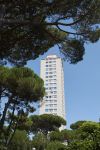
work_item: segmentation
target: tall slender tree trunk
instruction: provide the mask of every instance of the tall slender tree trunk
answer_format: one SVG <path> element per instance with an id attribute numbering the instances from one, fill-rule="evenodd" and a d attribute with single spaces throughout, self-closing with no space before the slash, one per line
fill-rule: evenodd
<path id="1" fill-rule="evenodd" d="M 11 96 L 8 101 L 5 105 L 2 117 L 0 121 L 0 135 L 2 132 L 4 124 L 7 111 L 8 108 L 13 97 Z"/>

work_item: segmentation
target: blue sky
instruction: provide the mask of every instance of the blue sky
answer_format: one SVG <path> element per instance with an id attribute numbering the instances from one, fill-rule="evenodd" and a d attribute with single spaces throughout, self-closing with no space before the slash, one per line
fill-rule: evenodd
<path id="1" fill-rule="evenodd" d="M 69 64 L 66 60 L 64 63 L 64 72 L 65 94 L 66 112 L 67 128 L 69 128 L 70 124 L 75 122 L 79 120 L 83 120 L 98 121 L 100 116 L 100 42 L 95 43 L 97 44 L 89 44 L 85 46 L 86 50 L 86 52 L 84 56 L 84 60 L 75 65 Z M 49 54 L 56 54 L 59 56 L 60 54 L 58 49 L 56 46 L 52 48 L 46 53 L 42 56 L 41 56 L 37 59 L 33 61 L 29 61 L 27 65 L 30 68 L 36 73 L 39 75 L 40 71 L 40 61 L 41 59 L 46 57 Z"/>

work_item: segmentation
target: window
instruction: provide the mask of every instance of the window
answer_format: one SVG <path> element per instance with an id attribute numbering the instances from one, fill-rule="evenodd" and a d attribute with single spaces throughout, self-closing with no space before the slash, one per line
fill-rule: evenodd
<path id="1" fill-rule="evenodd" d="M 53 75 L 53 77 L 56 77 L 56 75 Z"/>
<path id="2" fill-rule="evenodd" d="M 49 67 L 52 67 L 52 65 L 49 65 Z"/>
<path id="3" fill-rule="evenodd" d="M 45 109 L 45 112 L 48 112 L 48 109 Z"/>
<path id="4" fill-rule="evenodd" d="M 52 110 L 54 109 L 49 109 L 50 112 L 54 111 Z"/>
<path id="5" fill-rule="evenodd" d="M 54 98 L 57 98 L 57 95 L 54 95 Z"/>
<path id="6" fill-rule="evenodd" d="M 49 92 L 52 93 L 53 93 L 53 91 Z"/>
<path id="7" fill-rule="evenodd" d="M 54 102 L 57 102 L 57 100 L 54 100 Z"/>
<path id="8" fill-rule="evenodd" d="M 50 107 L 54 106 L 52 105 L 54 104 L 49 104 Z"/>
<path id="9" fill-rule="evenodd" d="M 49 76 L 49 78 L 52 78 L 54 76 Z"/>
<path id="10" fill-rule="evenodd" d="M 53 74 L 53 72 L 49 72 L 49 74 Z"/>
<path id="11" fill-rule="evenodd" d="M 54 101 L 52 100 L 48 100 L 49 103 L 52 103 Z"/>
<path id="12" fill-rule="evenodd" d="M 55 81 L 56 81 L 56 79 L 52 79 Z"/>
<path id="13" fill-rule="evenodd" d="M 45 86 L 48 86 L 48 83 L 46 83 Z"/>
<path id="14" fill-rule="evenodd" d="M 54 109 L 54 111 L 57 111 L 57 109 Z"/>
<path id="15" fill-rule="evenodd" d="M 51 68 L 49 68 L 49 71 L 54 70 Z"/>
<path id="16" fill-rule="evenodd" d="M 57 87 L 52 87 L 53 89 L 57 89 Z"/>

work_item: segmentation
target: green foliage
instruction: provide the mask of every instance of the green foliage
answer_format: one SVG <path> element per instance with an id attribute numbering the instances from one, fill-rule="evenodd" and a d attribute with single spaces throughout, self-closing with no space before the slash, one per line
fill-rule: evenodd
<path id="1" fill-rule="evenodd" d="M 43 87 L 43 80 L 39 78 L 36 74 L 33 73 L 33 71 L 27 68 L 11 68 L 7 78 L 7 86 L 9 87 L 7 87 L 10 93 L 11 92 L 16 96 L 18 95 L 20 99 L 20 100 L 25 101 L 23 100 L 27 101 L 27 100 L 31 102 L 32 101 L 34 101 L 32 100 L 36 101 L 42 98 L 44 94 L 44 88 L 40 88 Z"/>
<path id="2" fill-rule="evenodd" d="M 70 125 L 70 128 L 73 130 L 80 128 L 84 122 L 87 122 L 85 121 L 78 121 L 75 123 Z"/>
<path id="3" fill-rule="evenodd" d="M 48 143 L 46 150 L 67 150 L 67 146 L 66 146 L 60 142 L 56 141 Z"/>
<path id="4" fill-rule="evenodd" d="M 87 121 L 79 121 L 75 123 L 75 125 L 74 123 L 72 127 L 75 127 L 73 131 L 76 131 L 76 135 L 74 139 L 70 142 L 68 146 L 68 150 L 73 150 L 71 149 L 80 150 L 99 150 L 100 148 L 100 124 L 95 122 Z"/>
<path id="5" fill-rule="evenodd" d="M 30 112 L 34 112 L 35 110 L 33 104 L 34 102 L 38 102 L 44 96 L 45 92 L 43 80 L 36 75 L 31 69 L 20 67 L 16 67 L 8 69 L 9 68 L 0 66 L 0 100 L 2 108 L 1 110 L 0 119 L 0 142 L 3 143 L 4 141 L 4 145 L 7 145 L 12 138 L 9 135 L 13 136 L 13 133 L 15 133 L 16 129 L 29 130 L 29 128 L 31 124 L 31 120 L 28 118 L 27 117 Z M 2 141 L 1 135 L 4 134 L 5 138 L 6 139 Z M 5 125 L 6 123 L 6 128 L 4 127 Z"/>
<path id="6" fill-rule="evenodd" d="M 24 101 L 28 101 L 27 100 L 31 102 L 32 101 L 37 101 L 43 97 L 44 95 L 43 80 L 41 79 L 31 70 L 30 69 L 21 67 L 22 68 L 17 68 L 17 67 L 9 69 L 5 67 L 0 66 L 0 88 L 2 93 L 1 97 L 2 95 L 5 96 L 5 98 L 7 94 L 10 95 L 10 93 L 15 96 L 18 96 L 20 100 Z M 4 95 L 2 94 L 5 94 L 5 91 L 7 91 L 6 95 Z M 5 90 L 2 92 L 3 88 Z"/>
<path id="7" fill-rule="evenodd" d="M 35 147 L 36 149 L 37 150 L 44 150 L 47 145 L 48 141 L 46 137 L 43 133 L 39 133 L 34 137 L 33 138 L 32 143 L 32 147 Z"/>
<path id="8" fill-rule="evenodd" d="M 31 119 L 33 123 L 32 126 L 32 131 L 35 132 L 41 131 L 45 134 L 49 133 L 47 132 L 49 131 L 58 130 L 61 126 L 62 125 L 66 125 L 66 121 L 62 118 L 60 116 L 56 116 L 51 114 L 45 114 L 41 115 L 37 116 L 39 115 L 35 115 L 31 116 Z"/>
<path id="9" fill-rule="evenodd" d="M 50 136 L 50 140 L 53 141 L 63 141 L 64 139 L 63 134 L 59 131 L 55 131 L 51 132 L 49 136 Z"/>
<path id="10" fill-rule="evenodd" d="M 68 145 L 67 150 L 94 150 L 93 145 L 93 141 L 85 140 L 83 141 L 78 141 L 72 142 L 72 143 Z"/>
<path id="11" fill-rule="evenodd" d="M 50 141 L 58 141 L 62 143 L 66 142 L 67 140 L 67 144 L 66 149 L 69 150 L 99 150 L 100 148 L 100 124 L 96 122 L 86 121 L 77 121 L 77 122 L 71 125 L 72 130 L 66 130 L 58 131 L 54 131 L 49 134 L 50 138 Z"/>
<path id="12" fill-rule="evenodd" d="M 21 128 L 20 130 L 16 130 L 16 131 L 11 142 L 8 147 L 8 150 L 31 150 L 33 147 L 37 149 L 35 150 L 99 150 L 100 148 L 100 124 L 96 122 L 86 121 L 80 121 L 76 122 L 76 125 L 81 124 L 80 126 L 75 126 L 79 128 L 75 128 L 72 130 L 67 130 L 67 129 L 60 131 L 59 130 L 53 131 L 53 128 L 48 134 L 48 129 L 45 125 L 48 122 L 46 121 L 44 125 L 44 122 L 43 121 L 44 126 L 45 126 L 45 133 L 44 131 L 43 124 L 40 128 L 39 124 L 39 118 L 36 116 L 35 115 L 34 123 L 32 122 L 30 123 L 31 120 L 30 119 L 34 118 L 34 116 L 30 118 L 27 118 L 28 124 L 30 124 L 30 128 L 27 129 L 29 130 L 34 125 L 35 121 L 37 121 L 37 128 L 35 125 L 35 127 L 38 132 L 35 134 L 34 135 L 32 140 L 29 139 L 29 136 L 25 130 Z M 1 150 L 4 150 L 4 147 L 2 143 L 0 146 Z M 40 117 L 41 119 L 41 123 L 43 118 L 47 118 L 46 116 L 42 118 L 42 114 Z M 51 126 L 54 124 L 54 122 L 51 122 L 53 123 L 48 125 Z M 6 132 L 6 128 L 5 126 L 5 130 Z M 34 133 L 32 130 L 30 131 Z M 2 138 L 4 139 L 3 136 Z M 47 120 L 49 120 L 48 118 Z M 38 131 L 37 129 L 38 127 Z M 6 150 L 6 147 L 5 148 Z"/>
<path id="13" fill-rule="evenodd" d="M 17 130 L 12 140 L 10 146 L 9 144 L 8 150 L 29 150 L 31 148 L 31 144 L 28 137 L 26 132 L 24 131 L 19 131 Z"/>
<path id="14" fill-rule="evenodd" d="M 75 137 L 75 132 L 74 131 L 65 129 L 66 130 L 58 131 L 54 131 L 50 133 L 50 140 L 53 141 L 58 141 L 62 142 L 67 141 L 67 143 L 68 143 L 74 139 Z"/>
<path id="15" fill-rule="evenodd" d="M 100 20 L 99 14 L 100 14 L 100 0 L 71 0 L 71 2 L 68 0 L 42 0 L 16 1 L 15 0 L 9 1 L 1 1 L 0 3 L 0 63 L 2 64 L 8 61 L 16 65 L 22 65 L 26 64 L 28 60 L 36 59 L 40 55 L 44 54 L 47 50 L 55 45 L 59 46 L 61 51 L 64 55 L 66 59 L 72 63 L 76 63 L 83 59 L 84 49 L 84 42 L 91 42 L 93 43 L 99 40 L 100 34 L 99 26 Z M 68 52 L 67 50 L 68 47 Z"/>
<path id="16" fill-rule="evenodd" d="M 64 43 L 63 43 L 61 52 L 65 55 L 65 58 L 69 61 L 74 64 L 82 60 L 83 60 L 83 56 L 85 52 L 84 43 L 81 41 L 74 39 L 70 39 L 72 40 L 67 41 Z"/>
<path id="17" fill-rule="evenodd" d="M 100 124 L 95 122 L 91 122 L 90 120 L 90 122 L 88 121 L 86 122 L 84 122 L 80 128 L 81 131 L 86 132 L 90 134 L 94 132 L 94 131 L 99 129 L 100 131 Z"/>

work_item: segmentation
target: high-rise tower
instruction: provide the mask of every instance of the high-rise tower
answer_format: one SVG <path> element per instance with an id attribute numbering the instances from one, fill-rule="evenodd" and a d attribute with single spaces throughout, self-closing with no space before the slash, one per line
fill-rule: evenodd
<path id="1" fill-rule="evenodd" d="M 56 56 L 57 55 L 50 55 L 45 58 L 47 59 L 43 59 L 41 60 L 40 73 L 41 78 L 44 80 L 44 84 L 46 91 L 46 95 L 43 100 L 40 106 L 40 114 L 45 114 L 43 113 L 50 114 L 58 115 L 64 118 L 65 120 L 65 108 L 64 91 L 64 78 L 63 67 L 62 60 L 61 58 Z"/>

